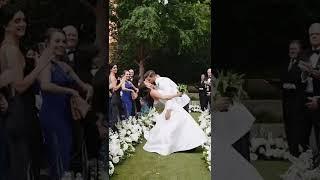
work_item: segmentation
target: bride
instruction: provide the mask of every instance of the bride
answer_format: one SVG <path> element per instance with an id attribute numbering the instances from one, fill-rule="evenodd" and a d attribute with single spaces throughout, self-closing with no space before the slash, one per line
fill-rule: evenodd
<path id="1" fill-rule="evenodd" d="M 141 89 L 145 92 L 146 96 L 148 96 L 150 101 L 159 102 L 163 103 L 165 107 L 162 113 L 156 117 L 156 125 L 149 131 L 151 132 L 144 134 L 147 141 L 143 148 L 145 151 L 158 153 L 159 154 L 165 156 L 175 152 L 190 150 L 202 145 L 208 140 L 205 134 L 196 122 L 188 112 L 180 106 L 175 103 L 177 103 L 173 98 L 182 96 L 182 93 L 174 94 L 168 94 L 161 90 L 156 89 L 156 87 L 150 83 L 144 82 Z"/>

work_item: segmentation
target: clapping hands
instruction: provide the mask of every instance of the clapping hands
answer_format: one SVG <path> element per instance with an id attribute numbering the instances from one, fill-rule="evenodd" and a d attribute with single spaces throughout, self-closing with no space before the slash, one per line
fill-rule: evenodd
<path id="1" fill-rule="evenodd" d="M 302 71 L 306 72 L 311 73 L 311 72 L 313 69 L 311 64 L 306 62 L 300 61 L 299 62 L 298 66 Z"/>
<path id="2" fill-rule="evenodd" d="M 311 76 L 316 79 L 320 79 L 320 71 L 318 70 L 313 69 L 313 68 L 310 63 L 305 63 L 307 62 L 300 61 L 298 65 L 298 67 L 304 72 L 306 72 L 310 75 L 308 76 Z"/>

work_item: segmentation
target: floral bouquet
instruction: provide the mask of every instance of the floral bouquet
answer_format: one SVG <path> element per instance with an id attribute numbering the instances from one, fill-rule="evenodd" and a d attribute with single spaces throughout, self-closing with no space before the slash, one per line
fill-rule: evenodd
<path id="1" fill-rule="evenodd" d="M 183 84 L 178 84 L 178 91 L 183 93 L 187 93 L 188 92 L 187 85 Z"/>
<path id="2" fill-rule="evenodd" d="M 231 71 L 227 71 L 225 74 L 222 70 L 220 73 L 219 71 L 218 77 L 215 81 L 214 88 L 214 97 L 212 98 L 216 99 L 218 97 L 229 97 L 232 101 L 233 102 L 238 102 L 243 98 L 244 98 L 248 97 L 247 93 L 244 91 L 242 85 L 243 87 L 244 80 L 243 78 L 244 74 L 240 74 L 240 75 L 236 73 L 232 73 Z"/>

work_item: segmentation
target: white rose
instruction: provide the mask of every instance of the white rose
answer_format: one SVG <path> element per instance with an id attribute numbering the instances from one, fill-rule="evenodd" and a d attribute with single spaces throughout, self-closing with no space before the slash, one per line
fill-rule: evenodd
<path id="1" fill-rule="evenodd" d="M 256 161 L 258 158 L 258 156 L 254 153 L 250 153 L 250 158 L 252 161 Z"/>
<path id="2" fill-rule="evenodd" d="M 123 151 L 126 151 L 128 149 L 128 145 L 129 144 L 125 143 L 123 145 Z"/>
<path id="3" fill-rule="evenodd" d="M 112 160 L 113 163 L 116 164 L 120 161 L 119 157 L 114 157 Z"/>
<path id="4" fill-rule="evenodd" d="M 131 143 L 132 141 L 132 139 L 128 137 L 126 137 L 125 140 L 126 142 Z"/>
<path id="5" fill-rule="evenodd" d="M 211 153 L 209 153 L 207 157 L 207 161 L 211 161 Z"/>
<path id="6" fill-rule="evenodd" d="M 260 153 L 258 154 L 265 154 L 266 152 L 265 148 L 261 147 L 260 147 L 258 152 Z"/>
<path id="7" fill-rule="evenodd" d="M 211 127 L 208 127 L 205 131 L 207 135 L 211 134 Z"/>
<path id="8" fill-rule="evenodd" d="M 116 156 L 119 152 L 121 150 L 120 145 L 121 144 L 111 144 L 111 146 L 109 146 L 109 154 L 113 155 L 111 156 Z"/>
<path id="9" fill-rule="evenodd" d="M 124 151 L 121 149 L 120 148 L 118 155 L 121 157 L 124 155 Z"/>
<path id="10" fill-rule="evenodd" d="M 268 157 L 271 157 L 273 155 L 273 151 L 271 149 L 267 149 L 266 153 L 264 154 Z"/>
<path id="11" fill-rule="evenodd" d="M 112 162 L 110 160 L 109 163 L 109 175 L 111 176 L 114 172 L 114 166 Z"/>
<path id="12" fill-rule="evenodd" d="M 130 137 L 133 142 L 137 142 L 139 138 L 140 137 L 136 134 L 131 134 Z"/>

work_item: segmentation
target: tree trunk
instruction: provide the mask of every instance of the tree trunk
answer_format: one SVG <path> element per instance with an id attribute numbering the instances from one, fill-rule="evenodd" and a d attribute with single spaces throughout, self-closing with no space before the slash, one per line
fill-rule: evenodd
<path id="1" fill-rule="evenodd" d="M 144 80 L 144 72 L 145 70 L 144 65 L 144 61 L 142 58 L 139 62 L 139 77 L 140 77 L 139 81 L 140 85 Z"/>
<path id="2" fill-rule="evenodd" d="M 94 63 L 99 67 L 106 63 L 108 57 L 107 56 L 107 49 L 108 51 L 106 44 L 108 39 L 106 38 L 108 34 L 107 32 L 106 25 L 107 20 L 106 16 L 107 14 L 106 9 L 105 7 L 107 6 L 104 0 L 99 0 L 98 1 L 95 8 L 96 20 L 96 38 L 95 43 L 99 50 L 98 59 L 97 57 L 98 61 Z"/>
<path id="3" fill-rule="evenodd" d="M 144 75 L 145 67 L 144 69 L 145 62 L 143 45 L 140 45 L 138 54 L 138 58 L 139 72 L 139 78 L 140 76 L 139 83 L 141 84 L 144 80 Z"/>

